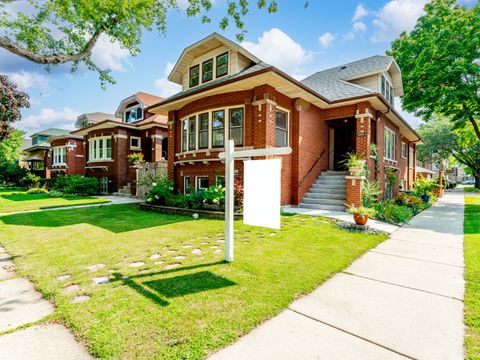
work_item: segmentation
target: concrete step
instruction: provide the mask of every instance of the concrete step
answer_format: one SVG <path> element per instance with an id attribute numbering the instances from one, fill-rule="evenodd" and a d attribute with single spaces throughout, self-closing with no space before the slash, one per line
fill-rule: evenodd
<path id="1" fill-rule="evenodd" d="M 333 179 L 323 178 L 319 178 L 313 183 L 316 184 L 335 185 L 346 185 L 346 181 L 344 179 L 342 180 Z"/>
<path id="2" fill-rule="evenodd" d="M 303 199 L 303 203 L 306 204 L 326 205 L 332 205 L 345 206 L 345 200 L 341 199 L 322 199 L 305 197 Z"/>
<path id="3" fill-rule="evenodd" d="M 317 180 L 321 179 L 328 180 L 336 180 L 345 181 L 345 176 L 343 175 L 327 175 L 321 174 L 317 179 Z"/>
<path id="4" fill-rule="evenodd" d="M 130 193 L 126 194 L 127 193 L 115 192 L 113 193 L 112 194 L 112 195 L 120 197 L 132 197 Z"/>
<path id="5" fill-rule="evenodd" d="M 305 194 L 304 198 L 308 198 L 325 199 L 331 199 L 346 200 L 346 195 L 345 193 L 341 193 L 335 194 L 337 193 L 315 192 L 309 192 Z"/>
<path id="6" fill-rule="evenodd" d="M 348 175 L 348 172 L 346 171 L 334 171 L 328 170 L 323 172 L 322 171 L 321 175 L 344 175 L 342 176 Z"/>
<path id="7" fill-rule="evenodd" d="M 346 189 L 344 188 L 334 188 L 316 187 L 311 187 L 309 190 L 310 193 L 325 194 L 325 195 L 332 194 L 341 194 L 345 195 L 346 191 Z"/>
<path id="8" fill-rule="evenodd" d="M 330 205 L 324 204 L 326 205 L 312 204 L 303 203 L 303 202 L 300 204 L 300 208 L 313 209 L 321 210 L 340 211 L 344 212 L 345 211 L 345 207 L 343 204 L 342 206 L 338 205 Z"/>
<path id="9" fill-rule="evenodd" d="M 335 189 L 346 190 L 346 184 L 318 184 L 314 183 L 311 187 L 311 188 L 320 189 L 318 188 L 329 189 Z"/>

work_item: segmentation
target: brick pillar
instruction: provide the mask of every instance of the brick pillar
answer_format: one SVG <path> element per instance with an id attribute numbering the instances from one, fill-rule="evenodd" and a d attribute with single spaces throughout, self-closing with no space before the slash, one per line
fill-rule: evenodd
<path id="1" fill-rule="evenodd" d="M 159 128 L 153 128 L 153 133 L 151 137 L 152 141 L 152 150 L 151 148 L 152 154 L 152 162 L 162 161 L 163 157 L 162 141 L 163 139 L 162 130 Z"/>
<path id="2" fill-rule="evenodd" d="M 178 127 L 178 123 L 176 120 L 177 115 L 175 111 L 170 111 L 168 115 L 168 171 L 168 175 L 171 180 L 175 179 L 174 169 L 175 151 L 175 127 Z M 180 140 L 182 135 L 180 128 L 177 129 L 179 136 Z"/>
<path id="3" fill-rule="evenodd" d="M 356 153 L 366 159 L 368 159 L 370 154 L 371 134 L 371 121 L 372 115 L 369 111 L 369 108 L 365 108 L 361 110 L 357 110 L 356 119 Z"/>
<path id="4" fill-rule="evenodd" d="M 362 194 L 362 190 L 363 182 L 365 178 L 362 176 L 346 176 L 346 202 L 347 206 L 353 206 L 358 207 L 362 205 L 362 200 L 361 202 Z"/>
<path id="5" fill-rule="evenodd" d="M 113 157 L 116 163 L 115 167 L 117 175 L 117 187 L 116 191 L 126 185 L 127 185 L 128 179 L 129 164 L 128 163 L 127 156 L 129 153 L 129 149 L 128 138 L 127 133 L 125 129 L 119 128 L 117 133 L 114 137 L 112 143 L 113 147 L 116 148 L 116 156 Z"/>

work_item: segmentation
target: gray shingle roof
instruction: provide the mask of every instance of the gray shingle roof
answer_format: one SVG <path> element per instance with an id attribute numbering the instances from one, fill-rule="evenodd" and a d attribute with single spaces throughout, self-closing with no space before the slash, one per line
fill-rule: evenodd
<path id="1" fill-rule="evenodd" d="M 31 137 L 33 137 L 37 135 L 52 136 L 65 135 L 70 133 L 70 130 L 55 128 L 48 128 L 41 131 L 39 131 L 31 135 Z"/>
<path id="2" fill-rule="evenodd" d="M 331 101 L 374 93 L 374 91 L 358 85 L 347 82 L 345 79 L 360 77 L 367 74 L 386 70 L 393 59 L 392 57 L 376 55 L 371 57 L 329 69 L 317 72 L 300 81 L 305 85 L 326 98 Z"/>

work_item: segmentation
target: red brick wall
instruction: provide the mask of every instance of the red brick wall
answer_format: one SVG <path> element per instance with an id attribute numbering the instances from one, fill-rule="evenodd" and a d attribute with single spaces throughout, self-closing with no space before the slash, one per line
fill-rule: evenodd
<path id="1" fill-rule="evenodd" d="M 58 176 L 59 174 L 68 175 L 85 175 L 85 151 L 82 139 L 58 139 L 52 142 L 48 157 L 48 168 L 52 175 L 52 177 Z M 75 145 L 75 147 L 67 147 L 67 152 L 66 167 L 53 166 L 53 147 L 61 146 L 65 146 L 70 143 Z M 51 169 L 65 169 L 65 171 L 51 171 Z"/>

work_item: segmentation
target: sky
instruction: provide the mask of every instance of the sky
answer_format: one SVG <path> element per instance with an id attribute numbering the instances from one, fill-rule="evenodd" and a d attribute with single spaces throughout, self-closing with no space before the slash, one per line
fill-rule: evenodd
<path id="1" fill-rule="evenodd" d="M 168 81 L 167 76 L 184 48 L 215 31 L 235 41 L 236 29 L 232 26 L 223 32 L 217 24 L 227 10 L 227 0 L 214 0 L 214 6 L 210 13 L 212 20 L 211 24 L 202 24 L 199 18 L 188 18 L 182 9 L 174 10 L 167 15 L 167 33 L 144 32 L 140 53 L 134 57 L 116 43 L 112 43 L 108 37 L 102 36 L 93 51 L 93 59 L 102 68 L 109 67 L 117 83 L 101 88 L 97 73 L 82 68 L 72 73 L 68 65 L 62 65 L 49 71 L 42 67 L 0 49 L 0 73 L 7 74 L 21 89 L 29 94 L 31 107 L 22 111 L 22 120 L 13 125 L 29 134 L 50 127 L 73 129 L 75 120 L 80 114 L 99 111 L 109 113 L 115 112 L 121 100 L 139 91 L 167 97 L 179 91 L 179 86 Z M 423 12 L 423 6 L 428 0 L 344 0 L 338 1 L 310 0 L 306 9 L 303 0 L 278 0 L 278 13 L 270 14 L 265 10 L 252 9 L 244 19 L 247 32 L 242 45 L 262 60 L 273 65 L 299 79 L 321 70 L 378 54 L 383 55 L 390 47 L 390 42 L 403 31 L 410 31 Z M 415 127 L 421 122 L 411 114 L 402 112 L 405 119 Z M 24 1 L 16 1 L 10 11 L 14 12 L 22 8 Z M 401 110 L 399 100 L 396 98 L 397 109 Z M 475 0 L 461 0 L 466 4 Z M 186 0 L 178 0 L 181 6 Z M 251 0 L 252 8 L 257 1 Z"/>

